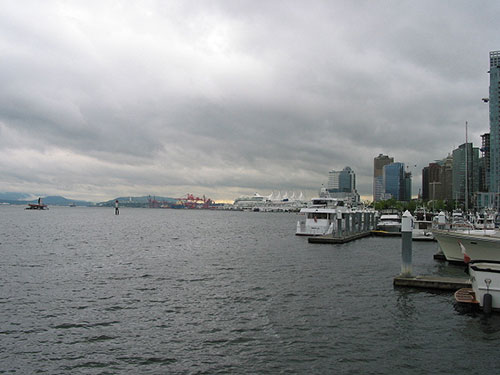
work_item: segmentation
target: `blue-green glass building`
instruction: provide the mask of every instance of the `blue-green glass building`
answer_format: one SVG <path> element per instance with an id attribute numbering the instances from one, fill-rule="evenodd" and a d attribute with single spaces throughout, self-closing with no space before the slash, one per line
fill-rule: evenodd
<path id="1" fill-rule="evenodd" d="M 405 200 L 405 180 L 404 163 L 396 162 L 383 166 L 383 177 L 384 191 L 386 196 L 389 196 L 397 200 Z"/>

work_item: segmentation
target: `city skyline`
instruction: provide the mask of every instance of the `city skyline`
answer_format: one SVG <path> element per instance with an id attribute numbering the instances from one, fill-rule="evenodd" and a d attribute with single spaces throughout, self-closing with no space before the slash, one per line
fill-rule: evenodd
<path id="1" fill-rule="evenodd" d="M 452 6 L 434 2 L 392 2 L 386 8 L 374 3 L 274 1 L 257 4 L 251 1 L 202 3 L 189 1 L 122 3 L 5 1 L 0 19 L 0 40 L 3 46 L 0 97 L 0 190 L 57 195 L 96 202 L 123 196 L 204 194 L 215 200 L 228 200 L 257 191 L 302 191 L 309 197 L 316 195 L 328 172 L 349 166 L 356 172 L 356 188 L 364 200 L 373 194 L 373 157 L 384 153 L 405 164 L 412 175 L 414 196 L 420 191 L 422 168 L 465 142 L 465 122 L 468 121 L 469 141 L 480 146 L 481 135 L 490 131 L 489 108 L 480 99 L 490 96 L 489 53 L 500 49 L 496 17 L 500 4 L 486 0 L 480 6 L 466 1 L 456 1 Z"/>

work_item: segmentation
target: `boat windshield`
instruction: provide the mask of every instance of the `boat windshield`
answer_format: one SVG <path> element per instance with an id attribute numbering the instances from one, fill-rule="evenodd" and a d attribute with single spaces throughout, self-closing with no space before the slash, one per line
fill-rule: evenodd
<path id="1" fill-rule="evenodd" d="M 328 218 L 328 214 L 326 213 L 308 213 L 307 216 L 308 219 L 315 219 L 317 220 L 322 219 L 326 219 Z"/>

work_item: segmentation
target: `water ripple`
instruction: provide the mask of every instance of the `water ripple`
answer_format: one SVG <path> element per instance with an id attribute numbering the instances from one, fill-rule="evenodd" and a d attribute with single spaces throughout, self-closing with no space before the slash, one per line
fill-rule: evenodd
<path id="1" fill-rule="evenodd" d="M 500 316 L 483 319 L 479 313 L 457 311 L 450 294 L 393 289 L 392 278 L 400 270 L 400 242 L 381 238 L 368 238 L 340 246 L 308 244 L 307 239 L 293 236 L 297 218 L 296 214 L 270 214 L 207 211 L 123 209 L 119 218 L 106 208 L 73 209 L 55 208 L 43 213 L 43 218 L 15 207 L 0 207 L 0 337 L 0 373 L 170 374 L 251 374 L 304 373 L 374 374 L 403 373 L 407 374 L 496 373 L 495 344 L 500 338 Z M 421 273 L 460 274 L 463 270 L 437 264 L 432 258 L 436 244 L 414 244 L 414 269 Z M 466 353 L 468 361 L 456 361 Z"/>

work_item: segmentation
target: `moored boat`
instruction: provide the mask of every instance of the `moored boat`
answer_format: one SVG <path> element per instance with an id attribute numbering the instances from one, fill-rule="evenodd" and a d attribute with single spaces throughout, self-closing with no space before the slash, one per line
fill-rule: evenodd
<path id="1" fill-rule="evenodd" d="M 414 227 L 412 233 L 412 239 L 416 241 L 435 241 L 434 234 L 433 236 L 432 229 L 432 221 L 422 220 L 415 220 L 414 223 Z"/>
<path id="2" fill-rule="evenodd" d="M 392 233 L 397 233 L 401 232 L 401 216 L 397 213 L 388 213 L 386 214 L 382 214 L 379 219 L 377 225 L 377 230 L 380 231 Z"/>
<path id="3" fill-rule="evenodd" d="M 460 245 L 460 241 L 467 249 L 467 253 L 472 260 L 477 260 L 500 261 L 500 236 L 498 232 L 494 230 L 464 230 L 460 231 L 433 229 L 432 232 L 438 243 L 447 261 L 463 262 L 463 254 Z"/>
<path id="4" fill-rule="evenodd" d="M 500 310 L 500 261 L 491 261 L 477 260 L 469 262 L 469 273 L 474 294 L 481 308 L 485 307 L 490 308 L 490 307 L 494 310 Z M 484 296 L 488 294 L 491 294 L 491 306 L 487 306 L 490 302 Z M 469 248 L 467 248 L 467 253 L 469 252 Z"/>
<path id="5" fill-rule="evenodd" d="M 336 198 L 326 197 L 328 198 L 315 198 L 309 207 L 301 209 L 300 213 L 305 216 L 305 220 L 297 222 L 296 235 L 311 236 L 333 235 L 335 237 L 340 237 L 356 233 L 367 232 L 373 228 L 375 223 L 375 210 L 363 207 L 351 207 L 345 200 Z"/>
<path id="6" fill-rule="evenodd" d="M 433 219 L 433 215 L 429 212 L 424 209 L 420 209 L 415 211 L 414 216 L 415 220 L 414 221 L 414 225 L 412 233 L 412 239 L 416 241 L 435 241 L 434 236 L 432 233 Z"/>
<path id="7" fill-rule="evenodd" d="M 333 198 L 313 198 L 310 206 L 300 210 L 300 214 L 305 215 L 305 221 L 297 221 L 296 235 L 309 236 L 318 236 L 328 234 L 333 232 L 333 228 L 336 222 L 338 216 L 344 212 L 348 211 L 348 207 L 346 206 L 344 201 Z"/>
<path id="8" fill-rule="evenodd" d="M 473 224 L 475 229 L 494 229 L 495 227 L 495 214 L 491 212 L 481 212 L 483 213 L 478 213 L 474 218 Z"/>

